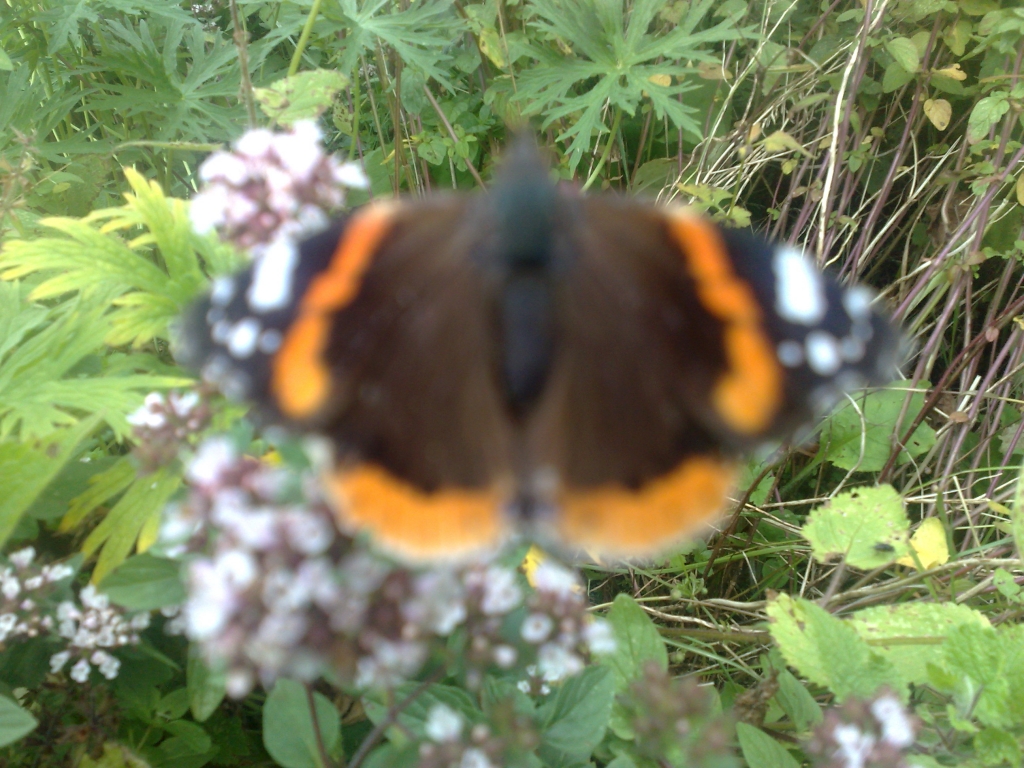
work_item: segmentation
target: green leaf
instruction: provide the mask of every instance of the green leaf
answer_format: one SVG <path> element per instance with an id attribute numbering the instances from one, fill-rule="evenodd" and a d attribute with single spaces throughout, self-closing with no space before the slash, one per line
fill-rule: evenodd
<path id="1" fill-rule="evenodd" d="M 483 713 L 479 709 L 471 696 L 464 689 L 448 685 L 434 684 L 422 689 L 419 683 L 412 682 L 397 687 L 394 692 L 394 700 L 400 701 L 414 693 L 419 693 L 399 714 L 397 718 L 400 727 L 391 729 L 388 736 L 394 744 L 401 746 L 408 740 L 407 735 L 411 734 L 417 739 L 425 738 L 424 726 L 431 710 L 437 705 L 441 704 L 463 715 L 470 726 L 484 721 Z M 377 725 L 387 718 L 390 699 L 386 699 L 383 692 L 377 691 L 364 698 L 363 705 L 369 719 Z"/>
<path id="2" fill-rule="evenodd" d="M 743 755 L 749 768 L 799 768 L 800 764 L 781 744 L 770 736 L 754 726 L 742 722 L 737 724 L 736 731 Z"/>
<path id="3" fill-rule="evenodd" d="M 698 110 L 677 97 L 699 87 L 692 81 L 695 70 L 679 62 L 709 62 L 715 60 L 712 45 L 755 33 L 751 28 L 739 28 L 728 18 L 711 27 L 703 22 L 717 4 L 714 0 L 696 0 L 688 5 L 678 24 L 661 34 L 648 33 L 663 4 L 660 0 L 637 0 L 627 6 L 624 0 L 532 0 L 531 9 L 536 15 L 533 25 L 543 38 L 565 42 L 574 50 L 571 57 L 556 47 L 533 46 L 532 55 L 539 63 L 519 75 L 516 98 L 523 102 L 528 113 L 542 115 L 544 127 L 571 117 L 559 140 L 572 140 L 568 150 L 570 170 L 574 171 L 597 137 L 607 132 L 603 115 L 608 107 L 633 116 L 642 101 L 648 100 L 657 119 L 666 119 L 698 140 L 702 134 Z M 657 85 L 667 77 L 676 84 Z"/>
<path id="4" fill-rule="evenodd" d="M 587 668 L 581 673 L 564 681 L 553 696 L 537 713 L 541 728 L 540 756 L 550 768 L 566 768 L 586 763 L 594 750 L 602 741 L 607 727 L 615 695 L 615 677 L 609 670 L 597 666 Z"/>
<path id="5" fill-rule="evenodd" d="M 81 549 L 86 556 L 101 550 L 93 572 L 93 581 L 100 582 L 128 557 L 145 526 L 161 514 L 165 504 L 181 485 L 182 479 L 179 469 L 163 467 L 150 474 L 139 476 L 127 489 L 124 494 L 90 533 L 83 543 Z"/>
<path id="6" fill-rule="evenodd" d="M 965 605 L 942 603 L 909 602 L 863 609 L 852 616 L 848 621 L 863 639 L 870 643 L 873 651 L 887 657 L 908 681 L 920 685 L 929 682 L 928 664 L 939 664 L 944 656 L 943 639 L 959 625 L 971 624 L 987 628 L 991 624 L 983 614 Z"/>
<path id="7" fill-rule="evenodd" d="M 885 48 L 897 63 L 908 73 L 916 73 L 919 68 L 919 55 L 916 47 L 912 41 L 905 37 L 896 37 L 885 41 Z"/>
<path id="8" fill-rule="evenodd" d="M 787 663 L 813 682 L 827 687 L 841 700 L 854 696 L 871 697 L 882 685 L 887 685 L 905 696 L 906 682 L 889 661 L 873 651 L 849 623 L 833 616 L 817 605 L 807 600 L 795 599 L 783 594 L 768 605 L 767 612 L 771 622 L 770 631 Z"/>
<path id="9" fill-rule="evenodd" d="M 906 554 L 910 550 L 907 543 L 909 524 L 899 493 L 888 484 L 873 488 L 860 488 L 837 495 L 828 502 L 812 511 L 800 533 L 811 543 L 813 556 L 821 563 L 840 557 L 853 567 L 867 569 L 883 566 Z"/>
<path id="10" fill-rule="evenodd" d="M 802 683 L 786 669 L 777 671 L 777 681 L 779 688 L 776 694 L 776 699 L 783 710 L 794 724 L 798 731 L 805 732 L 822 721 L 823 717 L 821 709 L 817 702 Z"/>
<path id="11" fill-rule="evenodd" d="M 282 768 L 324 768 L 321 761 L 306 689 L 300 682 L 280 678 L 268 696 L 263 708 L 263 741 L 268 753 Z M 336 709 L 326 697 L 318 693 L 313 693 L 316 719 L 324 746 L 329 754 L 334 750 L 340 737 L 340 718 Z"/>
<path id="12" fill-rule="evenodd" d="M 0 747 L 4 747 L 19 740 L 32 731 L 37 727 L 38 721 L 26 710 L 21 707 L 13 700 L 5 696 L 0 695 Z"/>
<path id="13" fill-rule="evenodd" d="M 1009 111 L 1010 105 L 1008 99 L 1009 94 L 1003 90 L 980 99 L 974 106 L 968 121 L 967 139 L 971 142 L 977 142 L 987 136 L 993 126 Z"/>
<path id="14" fill-rule="evenodd" d="M 897 90 L 913 80 L 915 76 L 914 72 L 909 72 L 900 65 L 898 61 L 894 61 L 886 67 L 883 75 L 882 84 L 882 89 L 884 93 L 890 93 Z"/>
<path id="15" fill-rule="evenodd" d="M 283 125 L 289 125 L 301 120 L 314 119 L 331 107 L 337 94 L 347 87 L 350 78 L 335 70 L 316 69 L 280 79 L 267 88 L 254 88 L 254 95 L 262 110 L 276 123 Z"/>
<path id="16" fill-rule="evenodd" d="M 0 477 L 4 478 L 3 491 L 0 495 L 0 547 L 6 541 L 22 516 L 75 453 L 76 448 L 96 427 L 99 421 L 98 416 L 82 421 L 74 427 L 53 432 L 48 439 L 38 446 L 6 440 L 0 442 Z"/>
<path id="17" fill-rule="evenodd" d="M 642 678 L 645 666 L 652 662 L 662 671 L 668 670 L 668 656 L 664 641 L 651 619 L 632 597 L 623 592 L 616 596 L 607 618 L 613 630 L 617 648 L 611 653 L 600 657 L 600 663 L 610 669 L 614 676 L 616 691 L 622 692 L 628 689 L 631 683 Z"/>
<path id="18" fill-rule="evenodd" d="M 210 668 L 196 645 L 192 644 L 189 649 L 189 655 L 186 670 L 187 689 L 189 697 L 189 708 L 195 720 L 202 722 L 206 720 L 216 711 L 226 694 L 225 680 L 226 676 L 222 670 L 214 670 Z"/>
<path id="19" fill-rule="evenodd" d="M 891 437 L 896 431 L 901 438 L 924 405 L 924 393 L 913 392 L 898 431 L 894 429 L 908 393 L 894 388 L 873 391 L 855 399 L 855 405 L 848 400 L 833 413 L 822 429 L 821 444 L 824 458 L 842 469 L 876 473 L 884 467 L 892 448 Z M 900 454 L 900 460 L 921 455 L 929 450 L 935 443 L 935 431 L 927 424 L 922 422 L 907 441 Z"/>
<path id="20" fill-rule="evenodd" d="M 985 728 L 974 736 L 973 745 L 981 765 L 988 766 L 1001 766 L 1007 764 L 1011 766 L 1020 766 L 1022 759 L 1022 749 L 1019 739 L 1007 731 L 995 728 Z"/>
<path id="21" fill-rule="evenodd" d="M 930 682 L 941 690 L 952 694 L 957 711 L 962 718 L 970 715 L 983 725 L 996 728 L 1004 728 L 1024 721 L 1024 713 L 1019 706 L 1020 696 L 1024 694 L 1024 627 L 1018 626 L 997 630 L 974 623 L 964 623 L 950 630 L 943 647 L 943 657 L 941 663 L 929 669 Z"/>
<path id="22" fill-rule="evenodd" d="M 181 576 L 181 562 L 148 554 L 142 554 L 128 559 L 108 574 L 99 584 L 100 590 L 107 594 L 114 603 L 133 611 L 149 611 L 183 603 L 187 595 Z"/>

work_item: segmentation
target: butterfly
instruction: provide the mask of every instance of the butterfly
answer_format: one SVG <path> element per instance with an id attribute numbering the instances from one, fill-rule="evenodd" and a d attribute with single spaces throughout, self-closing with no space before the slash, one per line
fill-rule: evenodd
<path id="1" fill-rule="evenodd" d="M 322 481 L 341 523 L 350 530 L 367 530 L 388 551 L 412 559 L 456 557 L 493 547 L 520 531 L 613 558 L 650 556 L 707 526 L 723 508 L 745 454 L 812 424 L 844 391 L 889 380 L 899 359 L 900 333 L 863 286 L 844 287 L 799 249 L 745 231 L 723 227 L 683 206 L 664 206 L 615 194 L 590 195 L 553 183 L 534 142 L 522 139 L 511 146 L 489 192 L 435 194 L 416 200 L 380 200 L 357 208 L 304 242 L 274 249 L 236 275 L 219 278 L 183 320 L 177 355 L 228 395 L 252 401 L 266 420 L 329 438 L 335 449 L 334 463 Z"/>

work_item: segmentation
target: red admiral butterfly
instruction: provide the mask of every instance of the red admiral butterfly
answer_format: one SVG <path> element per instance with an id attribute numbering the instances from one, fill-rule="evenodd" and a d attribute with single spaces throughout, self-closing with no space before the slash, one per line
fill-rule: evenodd
<path id="1" fill-rule="evenodd" d="M 651 554 L 706 524 L 723 506 L 742 453 L 807 425 L 845 390 L 888 380 L 897 360 L 899 335 L 862 287 L 847 288 L 820 272 L 802 251 L 742 231 L 722 228 L 682 207 L 664 207 L 611 194 L 587 196 L 555 186 L 532 144 L 521 142 L 512 148 L 490 193 L 368 203 L 296 247 L 280 246 L 239 274 L 215 280 L 211 293 L 185 318 L 180 357 L 230 396 L 251 399 L 273 421 L 329 437 L 337 447 L 336 467 L 326 482 L 341 520 L 352 529 L 367 529 L 389 550 L 417 558 L 456 555 L 492 545 L 523 524 L 553 532 L 563 542 L 615 557 Z"/>

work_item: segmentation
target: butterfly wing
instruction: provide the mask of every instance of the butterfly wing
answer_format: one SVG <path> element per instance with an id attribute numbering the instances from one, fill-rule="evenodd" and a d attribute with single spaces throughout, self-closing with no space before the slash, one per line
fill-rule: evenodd
<path id="1" fill-rule="evenodd" d="M 471 254 L 479 240 L 470 209 L 475 199 L 438 197 L 422 203 L 370 205 L 361 209 L 326 234 L 305 243 L 289 279 L 297 298 L 277 313 L 260 313 L 261 332 L 276 331 L 280 344 L 264 356 L 233 359 L 230 334 L 217 342 L 209 331 L 204 345 L 190 356 L 222 385 L 233 377 L 247 377 L 240 394 L 268 405 L 271 418 L 303 429 L 313 428 L 332 439 L 338 451 L 337 467 L 326 483 L 341 518 L 351 527 L 370 530 L 385 547 L 412 558 L 454 555 L 498 543 L 503 534 L 502 500 L 510 487 L 508 458 L 510 437 L 494 369 L 493 330 L 489 323 L 492 287 L 484 270 L 476 269 Z M 254 311 L 246 298 L 260 278 L 252 269 L 235 278 L 236 294 L 227 305 L 215 308 L 216 293 L 195 312 L 208 326 L 211 308 L 223 313 L 232 329 Z"/>
<path id="2" fill-rule="evenodd" d="M 828 329 L 837 339 L 852 335 L 852 321 L 843 307 L 844 289 L 813 270 L 809 279 L 822 293 L 826 311 L 810 325 L 791 324 L 778 314 L 772 247 L 756 239 L 744 242 L 681 209 L 663 209 L 624 199 L 601 197 L 580 200 L 561 246 L 567 266 L 560 299 L 560 353 L 532 437 L 535 450 L 560 476 L 557 523 L 560 536 L 596 552 L 618 555 L 650 554 L 706 524 L 721 509 L 733 479 L 738 452 L 787 433 L 810 417 L 809 391 L 841 386 L 844 373 L 874 381 L 888 325 L 868 309 L 859 321 L 872 327 L 875 345 L 856 354 L 819 374 L 802 362 L 788 369 L 779 359 L 779 345 L 796 339 L 805 347 L 811 333 Z"/>

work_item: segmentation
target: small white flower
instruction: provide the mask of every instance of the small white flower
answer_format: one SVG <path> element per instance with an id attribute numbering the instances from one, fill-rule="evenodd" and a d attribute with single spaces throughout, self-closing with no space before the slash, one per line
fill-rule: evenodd
<path id="1" fill-rule="evenodd" d="M 609 622 L 603 619 L 595 619 L 584 627 L 582 635 L 592 653 L 602 655 L 613 653 L 616 649 L 616 641 L 613 628 Z"/>
<path id="2" fill-rule="evenodd" d="M 10 561 L 16 568 L 21 569 L 28 567 L 32 562 L 36 553 L 33 547 L 29 546 L 14 552 L 8 556 Z"/>
<path id="3" fill-rule="evenodd" d="M 471 747 L 466 749 L 463 753 L 459 764 L 459 768 L 494 768 L 494 765 L 483 751 L 475 747 Z"/>
<path id="4" fill-rule="evenodd" d="M 35 590 L 44 584 L 44 577 L 41 575 L 37 575 L 24 580 L 24 586 L 25 590 L 30 591 Z"/>
<path id="5" fill-rule="evenodd" d="M 47 582 L 53 583 L 68 578 L 74 574 L 74 569 L 69 565 L 65 563 L 59 563 L 43 567 L 42 573 Z"/>
<path id="6" fill-rule="evenodd" d="M 227 674 L 225 680 L 225 686 L 227 694 L 233 698 L 241 698 L 247 695 L 252 689 L 255 684 L 255 680 L 251 671 L 243 669 L 232 669 Z"/>
<path id="7" fill-rule="evenodd" d="M 71 601 L 62 601 L 57 608 L 57 618 L 61 621 L 67 621 L 76 620 L 81 617 L 81 613 L 77 606 Z"/>
<path id="8" fill-rule="evenodd" d="M 97 591 L 94 585 L 90 584 L 85 587 L 80 591 L 79 597 L 84 607 L 100 610 L 108 608 L 109 604 L 109 597 L 106 595 Z"/>
<path id="9" fill-rule="evenodd" d="M 493 650 L 493 657 L 495 662 L 500 668 L 507 669 L 512 667 L 515 663 L 518 657 L 516 649 L 508 645 L 498 645 Z"/>
<path id="10" fill-rule="evenodd" d="M 837 725 L 833 732 L 833 738 L 839 746 L 836 755 L 842 758 L 844 768 L 865 768 L 867 759 L 874 747 L 875 743 L 874 737 L 869 734 L 862 732 L 860 728 L 851 724 Z"/>
<path id="11" fill-rule="evenodd" d="M 872 714 L 881 726 L 883 731 L 882 740 L 898 748 L 906 748 L 914 743 L 914 731 L 912 723 L 908 717 L 901 703 L 896 697 L 889 695 L 878 697 L 871 705 Z"/>
<path id="12" fill-rule="evenodd" d="M 370 184 L 369 179 L 357 163 L 348 162 L 336 166 L 333 170 L 332 174 L 335 182 L 341 185 L 353 188 L 362 189 L 368 189 Z"/>
<path id="13" fill-rule="evenodd" d="M 104 651 L 95 651 L 90 658 L 91 663 L 98 667 L 99 671 L 106 679 L 111 680 L 117 676 L 121 663 L 117 658 Z"/>
<path id="14" fill-rule="evenodd" d="M 141 612 L 132 617 L 129 622 L 129 626 L 136 631 L 142 631 L 149 627 L 151 622 L 151 614 L 148 612 Z"/>
<path id="15" fill-rule="evenodd" d="M 283 521 L 288 542 L 293 549 L 303 554 L 310 555 L 317 555 L 322 553 L 333 543 L 335 536 L 335 530 L 327 520 L 320 516 L 301 511 L 287 512 Z"/>
<path id="16" fill-rule="evenodd" d="M 229 589 L 233 591 L 242 591 L 249 587 L 255 580 L 259 574 L 259 568 L 255 558 L 246 552 L 238 549 L 233 549 L 219 554 L 214 563 L 214 572 L 216 577 Z"/>
<path id="17" fill-rule="evenodd" d="M 240 186 L 248 180 L 248 170 L 245 162 L 237 156 L 231 153 L 223 151 L 217 151 L 207 157 L 200 167 L 199 172 L 200 179 L 205 182 L 217 180 L 222 180 L 234 186 Z"/>
<path id="18" fill-rule="evenodd" d="M 201 444 L 196 454 L 186 469 L 185 477 L 192 483 L 201 486 L 210 486 L 218 483 L 225 472 L 237 460 L 237 452 L 231 440 L 225 437 L 214 437 L 206 440 Z"/>
<path id="19" fill-rule="evenodd" d="M 444 704 L 439 703 L 432 706 L 428 713 L 424 726 L 424 733 L 428 738 L 437 743 L 451 742 L 460 739 L 464 726 L 463 716 Z"/>
<path id="20" fill-rule="evenodd" d="M 581 586 L 577 575 L 571 570 L 550 560 L 545 560 L 538 565 L 534 573 L 534 584 L 537 591 L 542 592 L 549 592 L 561 597 L 568 597 L 581 591 Z"/>
<path id="21" fill-rule="evenodd" d="M 51 656 L 49 661 L 51 673 L 57 674 L 64 667 L 71 657 L 71 652 L 68 650 L 64 650 Z"/>
<path id="22" fill-rule="evenodd" d="M 556 682 L 579 673 L 584 667 L 583 660 L 575 653 L 559 645 L 552 643 L 546 643 L 538 650 L 538 665 L 541 676 L 547 682 Z"/>
<path id="23" fill-rule="evenodd" d="M 510 569 L 497 566 L 491 566 L 486 571 L 483 578 L 484 593 L 480 609 L 487 615 L 501 615 L 507 613 L 517 607 L 522 602 L 522 592 L 517 582 L 515 573 Z"/>
<path id="24" fill-rule="evenodd" d="M 527 642 L 533 644 L 538 644 L 547 640 L 551 633 L 554 623 L 550 616 L 540 613 L 532 613 L 522 622 L 520 633 L 523 639 Z"/>
<path id="25" fill-rule="evenodd" d="M 225 187 L 218 185 L 212 185 L 192 197 L 189 204 L 189 217 L 193 230 L 199 235 L 205 234 L 226 223 L 226 211 L 228 203 L 229 192 Z"/>
<path id="26" fill-rule="evenodd" d="M 255 158 L 264 155 L 269 151 L 273 144 L 274 138 L 274 134 L 270 131 L 266 129 L 254 129 L 246 132 L 233 144 L 236 151 L 243 155 Z"/>
<path id="27" fill-rule="evenodd" d="M 522 692 L 526 694 L 530 694 L 532 689 L 529 680 L 521 680 L 516 683 L 518 689 Z"/>
<path id="28" fill-rule="evenodd" d="M 21 590 L 21 585 L 19 581 L 16 577 L 8 575 L 2 578 L 2 584 L 0 584 L 0 593 L 9 600 L 14 600 L 19 594 Z"/>
<path id="29" fill-rule="evenodd" d="M 72 680 L 79 683 L 85 683 L 88 679 L 91 669 L 89 663 L 86 659 L 82 658 L 72 667 L 69 674 Z"/>

